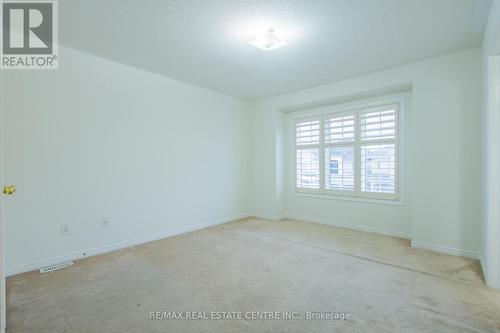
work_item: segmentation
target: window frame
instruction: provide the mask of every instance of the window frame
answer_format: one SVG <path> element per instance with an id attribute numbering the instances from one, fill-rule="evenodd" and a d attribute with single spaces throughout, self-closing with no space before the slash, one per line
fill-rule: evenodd
<path id="1" fill-rule="evenodd" d="M 322 107 L 298 112 L 292 116 L 291 124 L 293 159 L 292 173 L 293 177 L 293 189 L 292 194 L 301 195 L 310 195 L 335 199 L 359 201 L 395 203 L 402 203 L 403 196 L 402 173 L 404 156 L 401 148 L 403 140 L 403 120 L 405 97 L 401 95 L 375 99 L 370 101 L 360 101 L 342 105 Z M 362 146 L 367 145 L 388 144 L 395 144 L 395 193 L 361 192 L 361 152 Z M 301 188 L 297 186 L 297 149 L 308 148 L 303 146 L 297 146 L 296 137 L 296 126 L 299 122 L 320 120 L 320 136 L 319 145 L 313 145 L 320 148 L 320 185 L 319 189 Z M 326 170 L 326 147 L 353 147 L 354 157 L 354 191 L 345 190 L 325 189 L 326 178 L 325 174 Z M 384 139 L 367 142 L 362 142 L 361 137 L 360 113 L 369 109 L 383 108 L 394 104 L 396 109 L 395 116 L 395 139 Z M 333 116 L 343 115 L 353 114 L 355 129 L 354 142 L 325 143 L 325 121 Z"/>

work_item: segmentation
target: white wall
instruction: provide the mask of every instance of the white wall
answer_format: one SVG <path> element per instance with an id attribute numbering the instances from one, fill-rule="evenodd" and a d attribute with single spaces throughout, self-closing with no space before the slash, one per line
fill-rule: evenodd
<path id="1" fill-rule="evenodd" d="M 170 233 L 222 222 L 247 215 L 248 161 L 248 103 L 243 101 L 69 49 L 60 47 L 60 69 L 51 71 L 4 71 L 2 84 L 5 131 L 5 182 L 18 185 L 18 192 L 6 201 L 6 267 L 9 274 L 35 268 L 41 264 L 81 256 L 83 252 L 93 253 L 164 236 Z M 60 224 L 69 224 L 71 234 L 62 236 L 60 232 Z M 110 227 L 102 230 L 99 222 L 102 217 L 110 218 Z"/>
<path id="2" fill-rule="evenodd" d="M 251 187 L 253 211 L 259 216 L 279 218 L 283 216 L 296 217 L 311 221 L 334 224 L 342 223 L 361 229 L 411 236 L 414 245 L 462 255 L 477 256 L 480 244 L 481 190 L 481 120 L 480 115 L 481 95 L 481 66 L 480 49 L 476 48 L 461 52 L 390 69 L 256 102 L 252 106 L 252 162 Z M 404 186 L 406 190 L 404 205 L 395 206 L 295 196 L 287 178 L 285 163 L 286 154 L 282 148 L 287 143 L 283 133 L 284 111 L 300 110 L 311 106 L 333 104 L 389 92 L 408 86 L 412 88 L 412 109 L 405 113 L 408 123 L 405 129 L 405 153 L 406 157 Z"/>
<path id="3" fill-rule="evenodd" d="M 495 0 L 492 4 L 491 10 L 483 41 L 482 52 L 483 74 L 483 102 L 484 134 L 484 195 L 484 205 L 481 244 L 481 254 L 483 270 L 487 284 L 494 288 L 500 288 L 500 177 L 498 173 L 500 169 L 500 65 L 500 0 Z"/>

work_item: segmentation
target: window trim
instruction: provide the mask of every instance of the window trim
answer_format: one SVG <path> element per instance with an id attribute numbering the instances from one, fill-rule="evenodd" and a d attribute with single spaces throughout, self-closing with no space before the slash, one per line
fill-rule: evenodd
<path id="1" fill-rule="evenodd" d="M 403 140 L 404 118 L 405 103 L 409 94 L 380 97 L 368 100 L 362 100 L 344 104 L 327 106 L 293 112 L 290 119 L 291 128 L 291 148 L 292 164 L 290 169 L 292 178 L 291 194 L 307 197 L 318 197 L 352 201 L 395 204 L 403 204 L 403 174 L 404 154 L 402 148 Z M 362 192 L 361 187 L 361 150 L 362 145 L 359 116 L 361 111 L 389 105 L 397 105 L 396 118 L 395 139 L 386 140 L 385 143 L 394 143 L 396 147 L 396 189 L 395 193 L 384 193 Z M 297 149 L 306 148 L 306 146 L 297 146 L 296 137 L 296 124 L 304 121 L 320 119 L 320 141 L 319 146 L 320 154 L 320 189 L 301 188 L 297 186 Z M 339 147 L 341 146 L 354 147 L 354 191 L 325 189 L 325 147 Z M 355 142 L 325 143 L 325 120 L 333 115 L 350 114 L 355 115 Z M 383 144 L 385 140 L 375 140 L 372 144 Z M 315 148 L 319 145 L 311 145 Z"/>

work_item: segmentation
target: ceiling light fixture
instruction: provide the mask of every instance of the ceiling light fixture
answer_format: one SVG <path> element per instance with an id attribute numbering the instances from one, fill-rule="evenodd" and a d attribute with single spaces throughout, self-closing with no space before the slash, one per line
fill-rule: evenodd
<path id="1" fill-rule="evenodd" d="M 275 36 L 274 31 L 274 29 L 268 29 L 265 33 L 257 37 L 255 40 L 250 41 L 248 42 L 256 47 L 266 51 L 276 49 L 287 45 L 288 43 L 286 41 L 282 40 Z"/>

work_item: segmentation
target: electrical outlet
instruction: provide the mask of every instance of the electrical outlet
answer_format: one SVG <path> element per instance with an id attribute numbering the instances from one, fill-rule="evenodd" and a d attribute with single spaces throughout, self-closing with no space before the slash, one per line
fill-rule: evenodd
<path id="1" fill-rule="evenodd" d="M 61 235 L 65 235 L 69 234 L 70 230 L 69 232 L 69 225 L 67 224 L 61 224 Z"/>
<path id="2" fill-rule="evenodd" d="M 101 228 L 108 228 L 110 224 L 109 221 L 109 219 L 107 218 L 102 218 L 101 221 Z"/>

